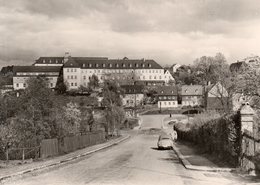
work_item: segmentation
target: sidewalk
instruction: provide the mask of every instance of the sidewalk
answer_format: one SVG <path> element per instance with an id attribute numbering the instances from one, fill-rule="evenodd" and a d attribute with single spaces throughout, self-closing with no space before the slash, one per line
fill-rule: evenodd
<path id="1" fill-rule="evenodd" d="M 10 178 L 21 175 L 31 172 L 44 169 L 50 167 L 51 167 L 65 163 L 76 159 L 81 157 L 107 148 L 129 139 L 131 137 L 128 135 L 124 136 L 122 136 L 116 139 L 111 140 L 105 143 L 100 144 L 89 147 L 75 151 L 71 153 L 60 156 L 45 159 L 41 161 L 36 161 L 31 163 L 4 168 L 0 169 L 0 182 L 9 178 Z"/>
<path id="2" fill-rule="evenodd" d="M 221 167 L 211 161 L 204 156 L 197 153 L 194 148 L 184 143 L 177 142 L 175 143 L 174 144 L 173 149 L 186 169 L 202 171 L 211 171 L 230 172 L 236 169 L 233 168 L 225 167 Z"/>

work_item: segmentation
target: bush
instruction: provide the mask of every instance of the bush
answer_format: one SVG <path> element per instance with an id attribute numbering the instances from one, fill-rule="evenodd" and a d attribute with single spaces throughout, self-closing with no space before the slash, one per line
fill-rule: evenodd
<path id="1" fill-rule="evenodd" d="M 193 123 L 185 124 L 176 124 L 176 130 L 178 134 L 178 139 L 189 141 L 199 145 L 205 152 L 215 155 L 218 157 L 223 159 L 235 166 L 238 164 L 239 148 L 240 147 L 239 140 L 240 129 L 239 118 L 238 114 L 232 115 L 227 115 L 221 116 L 215 112 L 208 112 L 201 114 L 194 117 Z"/>

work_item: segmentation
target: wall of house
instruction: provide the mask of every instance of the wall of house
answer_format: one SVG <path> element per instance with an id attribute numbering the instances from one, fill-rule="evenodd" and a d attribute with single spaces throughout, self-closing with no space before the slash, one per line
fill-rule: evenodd
<path id="1" fill-rule="evenodd" d="M 167 101 L 158 101 L 158 108 L 174 108 L 178 107 L 178 103 L 177 100 L 169 101 L 171 100 Z"/>
<path id="2" fill-rule="evenodd" d="M 144 96 L 143 94 L 126 94 L 124 98 L 123 96 L 122 102 L 123 100 L 123 106 L 130 107 L 134 107 L 142 104 Z"/>
<path id="3" fill-rule="evenodd" d="M 182 96 L 182 106 L 193 106 L 202 105 L 202 97 L 198 96 Z"/>
<path id="4" fill-rule="evenodd" d="M 28 76 L 14 76 L 13 79 L 13 86 L 14 90 L 24 89 L 28 86 L 27 83 L 27 81 L 31 78 L 36 76 L 30 76 L 32 77 Z M 48 79 L 48 87 L 51 88 L 55 88 L 55 87 L 57 83 L 58 76 L 49 76 L 45 77 Z"/>
<path id="5" fill-rule="evenodd" d="M 104 79 L 107 78 L 127 80 L 127 78 L 130 74 L 130 77 L 134 76 L 136 81 L 140 80 L 141 81 L 145 80 L 146 81 L 165 81 L 166 83 L 170 80 L 175 80 L 172 76 L 168 71 L 164 74 L 164 69 L 135 69 L 137 70 L 129 69 L 104 69 L 100 68 L 92 69 L 70 68 L 63 68 L 63 72 L 64 82 L 68 84 L 68 89 L 76 89 L 80 87 L 80 85 L 87 86 L 88 83 L 91 76 L 94 74 L 98 77 L 100 82 L 103 82 Z M 112 77 L 109 77 L 109 74 L 112 74 Z M 131 74 L 134 73 L 133 75 Z M 76 75 L 76 80 L 75 78 Z"/>

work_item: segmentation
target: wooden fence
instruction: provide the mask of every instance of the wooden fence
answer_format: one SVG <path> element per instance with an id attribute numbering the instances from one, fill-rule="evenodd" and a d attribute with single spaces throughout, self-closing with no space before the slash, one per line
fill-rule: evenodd
<path id="1" fill-rule="evenodd" d="M 56 139 L 48 139 L 44 140 L 41 142 L 40 155 L 41 158 L 44 158 L 67 153 L 90 146 L 102 143 L 105 141 L 105 134 L 102 130 L 97 132 L 91 132 L 81 135 L 75 136 L 65 137 L 60 140 Z"/>

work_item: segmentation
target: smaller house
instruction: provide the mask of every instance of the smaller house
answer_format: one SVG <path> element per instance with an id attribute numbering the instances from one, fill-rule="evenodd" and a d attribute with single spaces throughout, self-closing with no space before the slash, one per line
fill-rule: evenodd
<path id="1" fill-rule="evenodd" d="M 143 104 L 144 95 L 143 92 L 144 86 L 140 85 L 123 85 L 120 87 L 124 90 L 125 96 L 123 98 L 123 106 L 128 107 L 137 107 Z"/>
<path id="2" fill-rule="evenodd" d="M 183 85 L 181 89 L 182 105 L 183 106 L 191 106 L 191 107 L 195 106 L 199 106 L 203 105 L 203 89 L 202 85 Z"/>
<path id="3" fill-rule="evenodd" d="M 177 102 L 178 92 L 177 87 L 173 86 L 159 86 L 157 89 L 158 109 L 159 108 L 174 108 L 178 107 L 178 100 Z"/>
<path id="4" fill-rule="evenodd" d="M 177 72 L 177 69 L 182 66 L 179 64 L 173 64 L 170 68 L 170 72 L 174 73 Z"/>
<path id="5" fill-rule="evenodd" d="M 206 109 L 211 110 L 224 110 L 227 108 L 228 102 L 228 93 L 225 87 L 219 82 L 215 83 L 217 84 L 214 84 L 207 86 L 205 92 L 206 90 L 206 96 L 205 94 L 206 101 Z"/>

